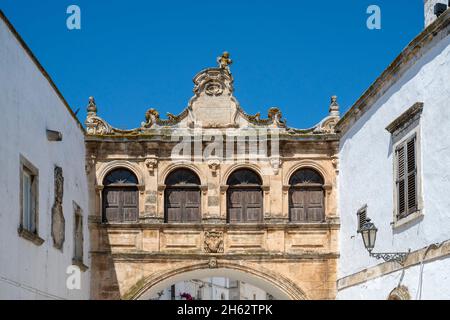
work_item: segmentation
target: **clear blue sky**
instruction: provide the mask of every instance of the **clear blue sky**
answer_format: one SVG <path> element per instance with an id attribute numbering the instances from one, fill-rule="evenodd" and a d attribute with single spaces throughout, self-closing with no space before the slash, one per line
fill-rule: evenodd
<path id="1" fill-rule="evenodd" d="M 120 128 L 135 128 L 143 121 L 145 111 L 151 107 L 157 108 L 161 114 L 182 112 L 192 94 L 192 78 L 202 68 L 216 66 L 216 57 L 225 50 L 229 51 L 234 62 L 232 69 L 235 80 L 235 95 L 244 109 L 249 113 L 261 111 L 264 116 L 269 106 L 279 106 L 291 127 L 304 128 L 312 126 L 327 114 L 330 95 L 337 94 L 343 111 L 347 110 L 403 49 L 423 28 L 423 0 L 329 0 L 313 1 L 293 0 L 261 1 L 239 0 L 204 1 L 72 0 L 0 0 L 0 6 L 51 76 L 73 109 L 81 108 L 78 117 L 84 122 L 86 103 L 92 94 L 96 99 L 100 115 L 113 125 Z M 69 31 L 66 27 L 66 9 L 71 4 L 79 4 L 82 14 L 82 30 Z M 372 4 L 380 5 L 382 12 L 382 30 L 368 30 L 366 8 Z"/>

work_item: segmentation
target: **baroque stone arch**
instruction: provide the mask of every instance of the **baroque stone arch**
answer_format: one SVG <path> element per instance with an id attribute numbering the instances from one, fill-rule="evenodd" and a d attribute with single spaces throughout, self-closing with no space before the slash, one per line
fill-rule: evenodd
<path id="1" fill-rule="evenodd" d="M 158 272 L 140 280 L 123 295 L 123 299 L 132 300 L 143 300 L 148 299 L 154 294 L 177 282 L 198 278 L 221 276 L 228 276 L 237 280 L 246 281 L 255 285 L 268 292 L 278 299 L 283 300 L 306 300 L 308 299 L 304 291 L 289 279 L 279 274 L 265 268 L 257 268 L 236 263 L 217 261 L 215 257 L 209 260 L 194 264 L 190 264 L 176 269 Z"/>
<path id="2" fill-rule="evenodd" d="M 229 178 L 236 170 L 243 169 L 248 169 L 254 171 L 260 178 L 262 182 L 262 185 L 265 186 L 269 184 L 267 180 L 263 174 L 262 174 L 261 170 L 257 165 L 250 163 L 238 163 L 229 167 L 224 173 L 221 179 L 221 184 L 222 186 L 226 186 Z"/>
<path id="3" fill-rule="evenodd" d="M 312 169 L 316 171 L 321 175 L 324 180 L 324 184 L 327 185 L 332 185 L 332 180 L 333 174 L 329 173 L 323 166 L 313 161 L 309 160 L 302 160 L 295 165 L 290 168 L 286 173 L 283 178 L 283 185 L 288 186 L 291 178 L 298 170 L 303 169 Z"/>
<path id="4" fill-rule="evenodd" d="M 121 168 L 127 169 L 134 173 L 138 180 L 138 186 L 144 186 L 145 182 L 144 177 L 141 170 L 137 164 L 129 161 L 120 160 L 116 160 L 107 163 L 102 166 L 97 172 L 96 176 L 97 180 L 97 186 L 103 186 L 103 181 L 107 174 L 113 170 Z"/>
<path id="5" fill-rule="evenodd" d="M 207 179 L 202 172 L 198 167 L 190 163 L 186 162 L 178 162 L 180 163 L 175 163 L 171 164 L 165 168 L 159 176 L 158 179 L 158 185 L 163 186 L 161 185 L 165 185 L 165 182 L 168 176 L 173 172 L 179 169 L 188 169 L 193 171 L 198 177 L 200 179 L 201 185 L 206 185 Z"/>

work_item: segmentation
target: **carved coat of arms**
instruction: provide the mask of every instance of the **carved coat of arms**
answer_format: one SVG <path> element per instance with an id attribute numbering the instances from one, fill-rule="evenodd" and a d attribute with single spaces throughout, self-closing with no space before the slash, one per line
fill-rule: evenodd
<path id="1" fill-rule="evenodd" d="M 214 231 L 206 231 L 205 233 L 204 248 L 205 252 L 210 253 L 223 253 L 224 251 L 223 238 L 223 233 L 224 232 L 212 230 Z"/>

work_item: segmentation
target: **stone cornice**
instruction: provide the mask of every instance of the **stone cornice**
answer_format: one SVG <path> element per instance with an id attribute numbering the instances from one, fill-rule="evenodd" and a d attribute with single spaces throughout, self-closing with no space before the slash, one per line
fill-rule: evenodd
<path id="1" fill-rule="evenodd" d="M 416 103 L 386 127 L 386 130 L 392 134 L 399 130 L 400 128 L 412 120 L 416 115 L 421 113 L 423 109 L 423 103 L 419 102 L 417 103 Z"/>
<path id="2" fill-rule="evenodd" d="M 400 54 L 376 80 L 345 114 L 336 125 L 335 129 L 341 136 L 346 133 L 349 129 L 386 91 L 394 85 L 409 68 L 410 64 L 422 57 L 425 53 L 429 51 L 430 47 L 426 47 L 434 40 L 446 37 L 448 33 L 442 32 L 450 26 L 450 10 L 447 11 L 420 33 Z"/>
<path id="3" fill-rule="evenodd" d="M 183 260 L 196 260 L 209 259 L 214 257 L 223 260 L 239 260 L 256 261 L 258 262 L 266 260 L 273 262 L 281 262 L 285 263 L 291 261 L 297 262 L 300 260 L 318 260 L 339 259 L 339 252 L 327 252 L 323 253 L 313 252 L 307 252 L 295 254 L 290 254 L 271 252 L 254 252 L 242 253 L 214 254 L 204 253 L 200 254 L 188 253 L 158 253 L 138 252 L 116 253 L 109 251 L 90 251 L 90 254 L 95 255 L 101 255 L 106 254 L 111 256 L 116 261 L 126 261 L 131 262 L 135 261 L 140 263 L 145 261 L 156 262 L 166 262 L 170 259 Z"/>
<path id="4" fill-rule="evenodd" d="M 102 229 L 119 229 L 142 230 L 179 229 L 188 230 L 207 230 L 211 229 L 222 230 L 264 230 L 268 229 L 272 230 L 276 229 L 281 230 L 339 230 L 340 225 L 339 219 L 334 218 L 332 222 L 318 223 L 272 223 L 250 224 L 236 224 L 214 223 L 195 224 L 185 223 L 128 223 L 108 224 L 95 221 L 91 219 L 89 222 L 91 226 L 95 226 Z"/>

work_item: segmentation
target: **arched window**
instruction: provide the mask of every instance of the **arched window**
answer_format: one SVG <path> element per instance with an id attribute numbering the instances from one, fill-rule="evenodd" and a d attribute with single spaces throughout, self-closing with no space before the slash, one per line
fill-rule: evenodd
<path id="1" fill-rule="evenodd" d="M 313 169 L 300 169 L 293 174 L 289 182 L 290 186 L 289 197 L 289 211 L 290 221 L 295 222 L 319 222 L 323 221 L 325 216 L 324 207 L 324 181 L 321 175 Z"/>
<path id="2" fill-rule="evenodd" d="M 243 222 L 246 223 L 255 223 L 263 221 L 263 194 L 261 186 L 262 184 L 260 177 L 253 171 L 248 169 L 239 169 L 231 174 L 227 182 L 228 187 L 227 196 L 228 220 L 229 223 Z"/>
<path id="3" fill-rule="evenodd" d="M 136 222 L 138 218 L 138 181 L 135 175 L 127 169 L 120 168 L 110 171 L 103 181 L 104 188 L 103 191 L 103 222 Z"/>
<path id="4" fill-rule="evenodd" d="M 171 223 L 174 222 L 200 222 L 201 220 L 200 204 L 201 200 L 200 185 L 200 180 L 194 172 L 188 169 L 178 169 L 169 174 L 165 182 L 166 186 L 165 193 L 165 222 Z"/>

